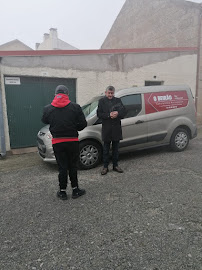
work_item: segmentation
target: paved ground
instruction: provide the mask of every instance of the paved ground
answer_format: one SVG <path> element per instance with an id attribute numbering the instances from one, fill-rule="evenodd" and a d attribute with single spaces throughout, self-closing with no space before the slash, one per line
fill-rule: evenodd
<path id="1" fill-rule="evenodd" d="M 189 148 L 184 153 L 174 153 L 165 148 L 138 152 L 121 156 L 121 165 L 125 171 L 124 175 L 110 171 L 108 175 L 104 177 L 100 175 L 101 166 L 92 170 L 79 172 L 80 186 L 86 188 L 87 195 L 76 200 L 61 201 L 56 198 L 57 184 L 57 167 L 43 163 L 36 153 L 17 156 L 11 156 L 4 160 L 0 160 L 0 181 L 1 203 L 0 270 L 9 270 L 27 269 L 36 270 L 40 269 L 51 270 L 110 270 L 114 269 L 121 270 L 202 270 L 202 131 L 198 138 L 191 141 Z"/>

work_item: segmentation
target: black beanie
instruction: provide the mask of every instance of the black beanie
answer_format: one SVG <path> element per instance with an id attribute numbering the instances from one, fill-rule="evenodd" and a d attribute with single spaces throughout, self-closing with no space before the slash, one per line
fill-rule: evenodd
<path id="1" fill-rule="evenodd" d="M 60 93 L 63 94 L 69 95 L 69 91 L 67 87 L 63 85 L 58 85 L 55 90 L 55 93 L 56 95 Z"/>

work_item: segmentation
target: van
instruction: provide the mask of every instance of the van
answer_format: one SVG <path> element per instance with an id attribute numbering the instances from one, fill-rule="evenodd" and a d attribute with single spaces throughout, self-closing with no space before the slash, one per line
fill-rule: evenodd
<path id="1" fill-rule="evenodd" d="M 120 142 L 119 152 L 126 152 L 160 146 L 170 145 L 171 149 L 179 152 L 186 149 L 190 140 L 197 136 L 196 113 L 193 95 L 190 88 L 185 85 L 178 85 L 176 86 L 158 86 L 136 87 L 120 90 L 115 92 L 115 96 L 121 99 L 125 107 L 127 112 L 125 116 L 121 121 L 122 127 L 123 138 Z M 88 124 L 86 128 L 79 133 L 80 153 L 79 166 L 83 169 L 89 169 L 95 167 L 101 162 L 102 156 L 102 149 L 103 143 L 101 137 L 101 119 L 98 119 L 96 113 L 99 100 L 104 96 L 100 95 L 95 97 L 85 104 L 82 109 Z M 49 130 L 49 126 L 45 126 L 39 131 L 37 136 L 38 148 L 39 153 L 42 159 L 47 162 L 56 162 L 51 141 L 52 137 Z"/>

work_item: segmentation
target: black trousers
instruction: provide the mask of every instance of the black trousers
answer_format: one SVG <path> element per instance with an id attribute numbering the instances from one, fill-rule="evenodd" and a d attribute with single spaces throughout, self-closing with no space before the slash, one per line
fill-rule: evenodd
<path id="1" fill-rule="evenodd" d="M 79 156 L 79 142 L 75 141 L 73 142 L 65 142 L 54 144 L 53 147 L 54 152 L 58 166 L 59 173 L 58 177 L 60 190 L 61 189 L 66 189 L 67 185 L 68 177 L 68 173 L 69 171 L 69 176 L 71 183 L 72 188 L 77 187 L 78 187 L 78 183 L 77 172 Z"/>
<path id="2" fill-rule="evenodd" d="M 112 157 L 113 167 L 117 167 L 118 166 L 118 162 L 119 152 L 118 153 L 119 145 L 119 141 L 112 141 Z M 111 142 L 104 142 L 103 151 L 103 159 L 104 167 L 107 168 L 108 168 L 109 162 L 109 154 L 110 146 Z"/>

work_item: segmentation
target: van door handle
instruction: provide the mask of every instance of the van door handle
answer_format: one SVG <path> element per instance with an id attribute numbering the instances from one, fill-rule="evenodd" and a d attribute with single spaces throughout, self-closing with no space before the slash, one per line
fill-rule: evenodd
<path id="1" fill-rule="evenodd" d="M 139 120 L 134 124 L 139 124 L 144 123 L 144 121 Z"/>

